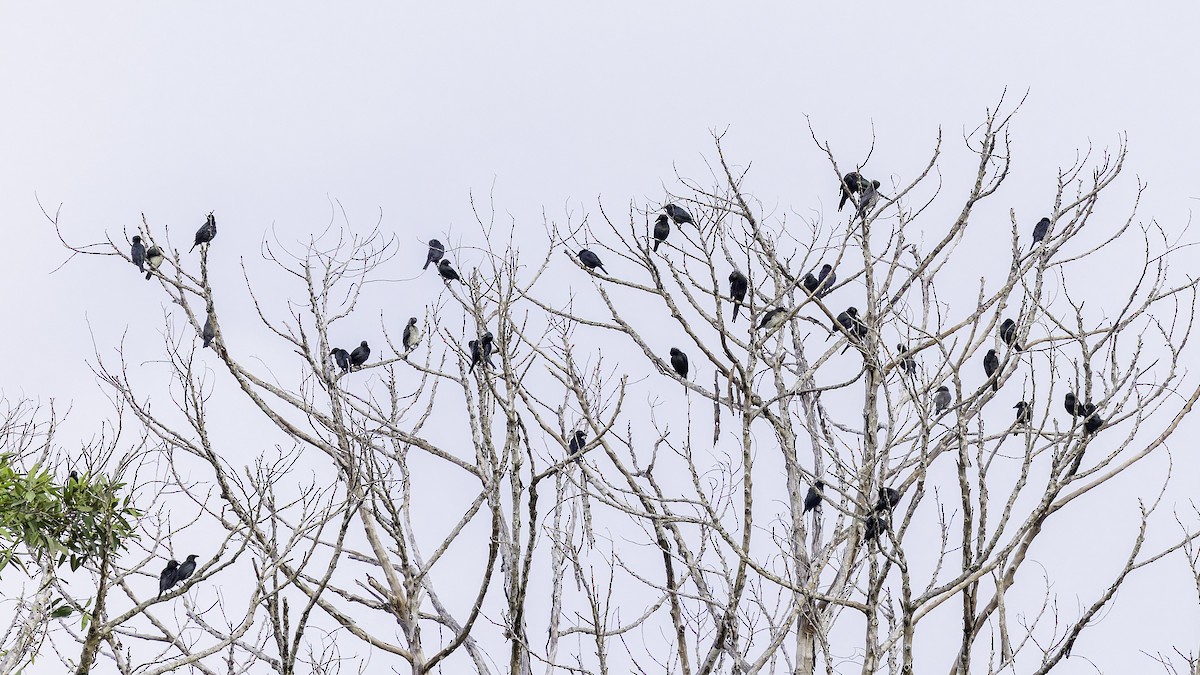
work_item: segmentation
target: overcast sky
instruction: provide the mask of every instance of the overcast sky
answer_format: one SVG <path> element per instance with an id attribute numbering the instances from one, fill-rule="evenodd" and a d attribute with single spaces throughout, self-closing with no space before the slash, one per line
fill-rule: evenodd
<path id="1" fill-rule="evenodd" d="M 112 259 L 80 260 L 51 275 L 66 257 L 34 200 L 61 211 L 65 232 L 83 243 L 135 229 L 143 212 L 155 226 L 170 225 L 175 246 L 182 246 L 210 210 L 218 212 L 221 245 L 253 258 L 270 229 L 296 240 L 327 225 L 333 198 L 362 229 L 378 220 L 420 259 L 429 230 L 465 232 L 471 224 L 469 197 L 494 191 L 497 209 L 516 220 L 519 237 L 543 237 L 541 214 L 658 200 L 679 174 L 705 180 L 714 131 L 724 130 L 736 162 L 754 165 L 751 188 L 768 210 L 805 213 L 828 206 L 835 194 L 824 160 L 814 150 L 805 119 L 839 151 L 857 159 L 877 134 L 876 167 L 908 179 L 926 160 L 939 126 L 953 149 L 1008 87 L 1010 101 L 1030 93 L 1014 128 L 1015 181 L 1003 204 L 1034 220 L 1050 205 L 1055 167 L 1072 163 L 1079 147 L 1113 147 L 1126 132 L 1132 155 L 1119 195 L 1129 195 L 1135 174 L 1151 185 L 1139 212 L 1187 240 L 1200 152 L 1193 80 L 1200 4 L 1179 2 L 1168 10 L 1129 3 L 857 3 L 610 3 L 524 5 L 368 4 L 165 3 L 3 4 L 0 12 L 0 194 L 2 309 L 0 388 L 7 397 L 57 398 L 103 417 L 108 407 L 88 368 L 94 345 L 113 346 L 126 330 L 137 344 L 159 345 L 164 309 L 151 287 Z M 1110 636 L 1150 624 L 1156 649 L 1200 633 L 1195 602 L 1180 602 L 1158 615 L 1152 580 L 1136 580 L 1119 599 Z M 1133 642 L 1087 643 L 1115 673 L 1149 666 Z M 1112 220 L 1125 218 L 1128 205 L 1113 200 Z M 1179 478 L 1196 486 L 1195 472 Z"/>

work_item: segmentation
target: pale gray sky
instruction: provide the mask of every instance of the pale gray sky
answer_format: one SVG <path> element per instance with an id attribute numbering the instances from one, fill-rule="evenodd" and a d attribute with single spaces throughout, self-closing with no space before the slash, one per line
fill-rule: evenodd
<path id="1" fill-rule="evenodd" d="M 588 7 L 552 2 L 513 8 L 503 4 L 285 4 L 201 3 L 5 4 L 0 13 L 0 217 L 7 239 L 2 262 L 0 387 L 6 395 L 74 401 L 84 415 L 106 416 L 107 405 L 87 368 L 94 344 L 113 345 L 128 331 L 130 344 L 159 350 L 163 308 L 154 289 L 113 259 L 81 259 L 52 275 L 65 256 L 34 201 L 62 209 L 62 225 L 80 242 L 135 228 L 143 211 L 154 225 L 171 224 L 174 246 L 183 248 L 208 211 L 217 210 L 221 247 L 255 259 L 269 228 L 293 240 L 327 225 L 332 197 L 344 205 L 356 226 L 365 228 L 378 218 L 410 248 L 415 269 L 428 231 L 473 232 L 468 195 L 494 192 L 498 211 L 515 219 L 520 237 L 542 237 L 541 213 L 594 211 L 598 196 L 614 207 L 661 198 L 662 186 L 675 187 L 674 170 L 705 183 L 712 131 L 728 129 L 728 148 L 742 164 L 753 162 L 752 192 L 778 213 L 829 211 L 836 192 L 827 166 L 811 145 L 805 115 L 839 153 L 860 157 L 873 129 L 878 139 L 873 166 L 907 179 L 925 162 L 939 125 L 947 147 L 961 154 L 962 136 L 1008 87 L 1010 99 L 1031 92 L 1014 128 L 1015 174 L 996 214 L 1003 225 L 1009 206 L 1031 224 L 1049 207 L 1055 167 L 1071 163 L 1078 147 L 1112 147 L 1126 131 L 1133 152 L 1119 196 L 1131 194 L 1134 173 L 1151 185 L 1139 212 L 1186 239 L 1200 147 L 1194 121 L 1198 95 L 1187 74 L 1196 60 L 1195 27 L 1200 24 L 1200 5 L 1178 1 L 1166 8 L 1111 2 L 973 4 L 941 2 L 846 5 L 607 2 Z M 1139 649 L 1158 650 L 1200 634 L 1197 608 L 1179 564 L 1128 585 L 1108 619 L 1085 643 L 1112 673 L 1149 667 Z M 1183 590 L 1168 607 L 1154 589 L 1166 577 Z M 1113 200 L 1113 221 L 1127 216 L 1127 203 Z M 1194 492 L 1195 471 L 1176 477 Z M 966 177 L 946 174 L 948 190 Z"/>

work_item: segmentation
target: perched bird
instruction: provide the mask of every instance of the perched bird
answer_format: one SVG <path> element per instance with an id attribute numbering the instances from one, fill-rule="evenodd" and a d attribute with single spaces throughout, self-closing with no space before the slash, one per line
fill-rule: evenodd
<path id="1" fill-rule="evenodd" d="M 661 243 L 667 239 L 670 233 L 670 225 L 668 216 L 665 214 L 660 214 L 656 220 L 653 231 L 653 236 L 655 240 L 653 250 L 657 251 Z"/>
<path id="2" fill-rule="evenodd" d="M 481 361 L 482 357 L 478 341 L 476 340 L 470 340 L 468 343 L 468 347 L 470 351 L 471 359 L 469 370 L 469 372 L 473 372 L 475 366 Z"/>
<path id="3" fill-rule="evenodd" d="M 206 244 L 210 242 L 215 238 L 216 232 L 215 216 L 210 212 L 207 217 L 205 224 L 200 227 L 196 232 L 193 246 L 189 252 L 202 243 Z"/>
<path id="4" fill-rule="evenodd" d="M 174 577 L 176 583 L 184 581 L 190 577 L 194 572 L 197 566 L 196 559 L 198 556 L 195 554 L 190 554 L 183 563 L 179 565 Z"/>
<path id="5" fill-rule="evenodd" d="M 728 277 L 730 284 L 730 296 L 735 304 L 733 312 L 732 320 L 736 321 L 738 311 L 746 296 L 748 289 L 748 279 L 741 271 L 735 268 Z"/>
<path id="6" fill-rule="evenodd" d="M 823 481 L 817 479 L 809 489 L 803 503 L 803 513 L 805 514 L 809 511 L 815 509 L 820 509 L 822 498 L 822 491 L 825 486 Z"/>
<path id="7" fill-rule="evenodd" d="M 204 326 L 202 330 L 202 337 L 203 341 L 202 348 L 206 348 L 209 347 L 212 341 L 216 337 L 215 329 L 212 323 L 212 317 L 210 313 L 207 318 Z"/>
<path id="8" fill-rule="evenodd" d="M 841 190 L 841 196 L 838 208 L 839 213 L 842 210 L 846 202 L 850 199 L 852 194 L 858 194 L 865 183 L 865 181 L 858 172 L 848 172 L 842 179 L 840 188 Z"/>
<path id="9" fill-rule="evenodd" d="M 580 250 L 578 254 L 581 263 L 588 269 L 592 271 L 598 268 L 606 274 L 608 274 L 599 257 L 593 252 L 586 248 Z"/>
<path id="10" fill-rule="evenodd" d="M 149 249 L 146 254 L 146 265 L 149 269 L 145 272 L 145 279 L 148 280 L 152 277 L 152 272 L 158 270 L 164 259 L 164 255 L 158 247 L 154 246 Z"/>
<path id="11" fill-rule="evenodd" d="M 136 235 L 132 239 L 131 255 L 132 263 L 138 267 L 140 272 L 145 273 L 144 265 L 146 258 L 146 249 L 143 244 L 140 236 Z"/>
<path id="12" fill-rule="evenodd" d="M 846 332 L 851 338 L 865 338 L 868 333 L 867 325 L 858 318 L 858 309 L 852 306 L 837 316 L 834 327 L 835 332 L 840 328 Z"/>
<path id="13" fill-rule="evenodd" d="M 569 443 L 569 455 L 573 456 L 579 453 L 583 449 L 586 444 L 586 439 L 587 435 L 585 430 L 577 430 L 573 435 Z"/>
<path id="14" fill-rule="evenodd" d="M 988 378 L 992 378 L 999 368 L 999 360 L 995 350 L 993 349 L 988 351 L 984 358 L 984 366 L 985 374 Z M 992 387 L 993 391 L 998 391 L 998 378 L 992 381 Z"/>
<path id="15" fill-rule="evenodd" d="M 865 521 L 864 541 L 869 541 L 877 538 L 884 529 L 885 525 L 883 518 L 875 513 L 868 515 Z"/>
<path id="16" fill-rule="evenodd" d="M 906 375 L 914 375 L 916 370 L 916 364 L 915 359 L 911 356 L 905 356 L 899 360 L 899 367 Z M 902 344 L 898 344 L 897 347 L 898 356 L 902 355 L 907 351 L 907 347 Z"/>
<path id="17" fill-rule="evenodd" d="M 160 573 L 159 590 L 158 598 L 176 583 L 176 573 L 180 564 L 172 558 L 167 564 L 164 570 Z"/>
<path id="18" fill-rule="evenodd" d="M 1083 414 L 1085 417 L 1084 425 L 1085 433 L 1092 434 L 1099 430 L 1105 422 L 1104 418 L 1097 413 L 1097 409 L 1095 405 L 1087 402 L 1083 407 Z"/>
<path id="19" fill-rule="evenodd" d="M 783 325 L 786 320 L 788 311 L 787 308 L 778 307 L 772 309 L 765 313 L 758 327 L 759 331 L 763 329 L 774 330 Z"/>
<path id="20" fill-rule="evenodd" d="M 406 353 L 410 352 L 418 346 L 422 338 L 422 333 L 421 329 L 417 324 L 417 317 L 411 317 L 408 322 L 402 334 L 402 345 Z"/>
<path id="21" fill-rule="evenodd" d="M 1013 406 L 1016 411 L 1015 425 L 1022 426 L 1030 424 L 1032 415 L 1032 407 L 1030 403 L 1025 401 L 1021 401 Z"/>
<path id="22" fill-rule="evenodd" d="M 896 488 L 887 488 L 881 487 L 878 491 L 879 498 L 875 507 L 875 512 L 891 511 L 894 507 L 898 505 L 901 498 L 901 494 Z"/>
<path id="23" fill-rule="evenodd" d="M 689 212 L 683 208 L 678 206 L 673 203 L 669 203 L 664 208 L 666 215 L 678 225 L 685 224 L 695 224 Z"/>
<path id="24" fill-rule="evenodd" d="M 427 269 L 430 264 L 437 264 L 442 260 L 445 250 L 443 245 L 438 239 L 431 239 L 428 243 L 428 247 L 427 259 L 421 270 Z"/>
<path id="25" fill-rule="evenodd" d="M 1082 403 L 1078 401 L 1076 396 L 1073 392 L 1069 392 L 1065 395 L 1064 402 L 1064 406 L 1070 415 L 1075 416 L 1079 416 L 1085 414 L 1086 410 L 1086 406 Z"/>
<path id="26" fill-rule="evenodd" d="M 1005 343 L 1017 351 L 1022 351 L 1023 347 L 1017 342 L 1017 327 L 1015 321 L 1010 318 L 1003 321 L 1000 327 L 1000 336 Z"/>
<path id="27" fill-rule="evenodd" d="M 366 341 L 362 341 L 359 346 L 350 352 L 349 359 L 351 370 L 360 370 L 362 366 L 368 359 L 371 351 Z"/>
<path id="28" fill-rule="evenodd" d="M 935 411 L 938 413 L 945 411 L 949 406 L 951 402 L 951 395 L 948 387 L 944 385 L 939 387 L 936 391 L 934 399 L 935 407 Z"/>
<path id="29" fill-rule="evenodd" d="M 489 368 L 494 368 L 491 356 L 494 350 L 494 335 L 489 331 L 485 331 L 479 341 L 479 349 L 483 359 Z"/>
<path id="30" fill-rule="evenodd" d="M 330 353 L 338 367 L 344 372 L 348 372 L 350 368 L 350 353 L 341 348 L 334 348 Z"/>
<path id="31" fill-rule="evenodd" d="M 674 347 L 670 349 L 670 360 L 673 368 L 682 378 L 687 379 L 689 368 L 688 357 L 680 350 Z"/>
<path id="32" fill-rule="evenodd" d="M 1034 227 L 1032 238 L 1033 238 L 1033 245 L 1042 242 L 1050 230 L 1051 222 L 1049 218 L 1043 217 Z"/>
<path id="33" fill-rule="evenodd" d="M 810 273 L 806 274 L 802 283 L 808 293 L 816 297 L 821 298 L 825 296 L 836 282 L 836 276 L 831 265 L 824 264 L 817 275 Z"/>
<path id="34" fill-rule="evenodd" d="M 439 261 L 437 269 L 440 276 L 444 279 L 447 284 L 452 281 L 460 281 L 459 275 L 453 268 L 449 260 L 447 259 L 443 259 Z"/>
<path id="35" fill-rule="evenodd" d="M 868 183 L 863 179 L 863 186 L 860 191 L 857 214 L 860 219 L 865 220 L 866 216 L 874 209 L 879 199 L 878 189 L 881 185 L 879 181 L 872 181 Z"/>

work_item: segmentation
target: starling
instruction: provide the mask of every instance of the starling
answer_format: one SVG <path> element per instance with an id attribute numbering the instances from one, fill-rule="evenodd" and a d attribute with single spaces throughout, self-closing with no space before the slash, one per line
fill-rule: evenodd
<path id="1" fill-rule="evenodd" d="M 951 400 L 951 395 L 948 387 L 944 385 L 938 388 L 935 394 L 934 400 L 935 406 L 935 412 L 940 413 L 944 411 L 950 406 Z"/>
<path id="2" fill-rule="evenodd" d="M 732 320 L 736 321 L 738 311 L 746 296 L 748 289 L 748 279 L 741 271 L 735 268 L 728 277 L 730 284 L 730 296 L 735 305 L 734 307 Z"/>
<path id="3" fill-rule="evenodd" d="M 175 582 L 182 582 L 189 578 L 194 572 L 197 566 L 196 559 L 198 557 L 196 554 L 188 555 L 184 563 L 180 564 L 174 576 Z"/>
<path id="4" fill-rule="evenodd" d="M 846 202 L 851 199 L 851 195 L 859 193 L 865 182 L 859 173 L 855 172 L 848 172 L 842 179 L 840 188 L 841 192 L 841 196 L 838 207 L 839 212 L 842 210 Z"/>
<path id="5" fill-rule="evenodd" d="M 783 325 L 786 321 L 788 310 L 787 308 L 778 307 L 770 310 L 764 315 L 758 327 L 759 331 L 763 329 L 774 330 Z"/>
<path id="6" fill-rule="evenodd" d="M 438 274 L 444 279 L 447 284 L 452 281 L 460 281 L 460 278 L 458 274 L 453 268 L 449 260 L 447 259 L 441 259 L 438 264 Z"/>
<path id="7" fill-rule="evenodd" d="M 656 253 L 660 244 L 667 239 L 670 233 L 670 225 L 668 216 L 664 214 L 660 214 L 656 220 L 653 231 L 653 237 L 655 241 L 653 249 Z"/>
<path id="8" fill-rule="evenodd" d="M 203 341 L 202 348 L 206 348 L 209 347 L 213 339 L 215 339 L 216 333 L 212 321 L 211 313 L 207 318 L 202 331 L 202 337 Z"/>
<path id="9" fill-rule="evenodd" d="M 418 346 L 422 338 L 422 333 L 421 329 L 417 324 L 417 317 L 411 317 L 408 322 L 402 334 L 402 345 L 406 353 L 410 352 Z"/>
<path id="10" fill-rule="evenodd" d="M 592 271 L 598 268 L 606 274 L 608 274 L 599 257 L 593 252 L 586 248 L 580 250 L 578 254 L 581 263 L 588 269 Z"/>
<path id="11" fill-rule="evenodd" d="M 361 370 L 362 365 L 368 360 L 371 351 L 366 341 L 362 341 L 359 346 L 352 350 L 349 356 L 349 361 L 351 370 Z"/>
<path id="12" fill-rule="evenodd" d="M 159 590 L 158 597 L 161 598 L 162 594 L 176 584 L 176 574 L 179 564 L 175 559 L 170 559 L 164 570 L 160 573 Z"/>
<path id="13" fill-rule="evenodd" d="M 140 273 L 146 272 L 144 268 L 146 257 L 146 249 L 143 244 L 140 236 L 136 235 L 132 238 L 131 257 L 132 263 L 138 267 Z"/>
<path id="14" fill-rule="evenodd" d="M 866 217 L 875 207 L 879 199 L 878 189 L 881 185 L 879 181 L 872 181 L 868 184 L 864 178 L 863 185 L 860 191 L 857 214 L 859 218 L 865 221 Z"/>
<path id="15" fill-rule="evenodd" d="M 474 368 L 482 359 L 481 351 L 480 350 L 478 340 L 470 340 L 468 343 L 468 347 L 470 352 L 471 360 L 469 368 L 469 372 L 473 372 Z"/>
<path id="16" fill-rule="evenodd" d="M 1092 434 L 1099 430 L 1105 422 L 1104 418 L 1097 413 L 1097 409 L 1094 404 L 1088 403 L 1083 406 L 1083 414 L 1085 417 L 1084 425 L 1085 433 Z"/>
<path id="17" fill-rule="evenodd" d="M 833 330 L 843 329 L 851 338 L 865 338 L 868 333 L 867 325 L 858 318 L 858 309 L 852 306 L 837 316 Z"/>
<path id="18" fill-rule="evenodd" d="M 1017 351 L 1022 351 L 1023 347 L 1017 342 L 1017 330 L 1016 323 L 1010 318 L 1003 321 L 1000 327 L 1000 335 L 1003 341 Z"/>
<path id="19" fill-rule="evenodd" d="M 988 378 L 992 378 L 999 369 L 999 360 L 995 350 L 993 349 L 988 351 L 984 358 L 984 366 L 985 374 Z M 992 381 L 992 387 L 993 391 L 998 391 L 998 377 Z"/>
<path id="20" fill-rule="evenodd" d="M 883 518 L 877 514 L 873 513 L 868 515 L 865 521 L 864 541 L 869 541 L 877 538 L 879 534 L 883 531 L 885 524 Z"/>
<path id="21" fill-rule="evenodd" d="M 815 509 L 820 509 L 822 498 L 822 491 L 825 486 L 823 481 L 817 479 L 809 489 L 803 503 L 803 513 L 805 514 L 809 511 Z"/>
<path id="22" fill-rule="evenodd" d="M 443 245 L 438 239 L 431 239 L 428 243 L 428 247 L 427 258 L 422 270 L 427 269 L 429 265 L 438 263 L 442 260 L 445 250 Z"/>
<path id="23" fill-rule="evenodd" d="M 154 246 L 149 249 L 146 254 L 146 265 L 148 269 L 145 274 L 145 279 L 148 280 L 151 278 L 153 271 L 157 271 L 164 259 L 164 255 L 158 247 Z"/>
<path id="24" fill-rule="evenodd" d="M 334 348 L 330 353 L 338 367 L 344 372 L 348 372 L 350 368 L 350 354 L 346 350 L 339 348 Z"/>
<path id="25" fill-rule="evenodd" d="M 485 331 L 479 341 L 479 349 L 482 358 L 490 370 L 494 366 L 491 357 L 494 351 L 494 335 L 489 331 Z"/>
<path id="26" fill-rule="evenodd" d="M 673 203 L 669 203 L 664 208 L 666 215 L 678 225 L 685 224 L 695 224 L 689 212 L 683 208 L 678 206 Z"/>
<path id="27" fill-rule="evenodd" d="M 1049 218 L 1043 217 L 1034 227 L 1032 238 L 1033 238 L 1033 245 L 1042 242 L 1048 233 L 1051 227 L 1051 222 Z"/>
<path id="28" fill-rule="evenodd" d="M 879 498 L 874 509 L 875 512 L 891 511 L 899 502 L 901 498 L 900 492 L 894 488 L 887 488 L 881 487 L 878 491 Z"/>
<path id="29" fill-rule="evenodd" d="M 569 443 L 569 455 L 573 456 L 578 454 L 583 449 L 586 444 L 587 431 L 581 430 L 577 430 L 573 435 Z"/>
<path id="30" fill-rule="evenodd" d="M 672 367 L 680 377 L 687 379 L 689 368 L 688 357 L 682 351 L 677 348 L 670 348 L 670 359 Z"/>
<path id="31" fill-rule="evenodd" d="M 898 353 L 898 363 L 901 371 L 910 376 L 915 374 L 916 368 L 916 364 L 915 359 L 911 356 L 904 356 L 900 358 L 907 350 L 906 346 L 902 344 L 898 344 L 896 348 Z"/>
<path id="32" fill-rule="evenodd" d="M 202 243 L 206 244 L 210 242 L 215 238 L 216 232 L 216 227 L 215 218 L 212 212 L 207 217 L 205 224 L 200 227 L 196 232 L 193 246 L 189 252 Z"/>
<path id="33" fill-rule="evenodd" d="M 1085 405 L 1078 401 L 1076 396 L 1073 392 L 1069 392 L 1065 395 L 1064 402 L 1064 406 L 1070 415 L 1075 416 L 1079 416 L 1085 414 Z"/>
<path id="34" fill-rule="evenodd" d="M 1032 413 L 1032 408 L 1031 404 L 1025 401 L 1021 401 L 1014 405 L 1014 409 L 1016 409 L 1016 413 L 1015 426 L 1025 426 L 1030 425 Z"/>

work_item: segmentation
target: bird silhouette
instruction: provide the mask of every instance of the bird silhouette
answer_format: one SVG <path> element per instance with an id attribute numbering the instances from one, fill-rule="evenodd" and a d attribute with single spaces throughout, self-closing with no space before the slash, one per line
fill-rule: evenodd
<path id="1" fill-rule="evenodd" d="M 1083 414 L 1085 418 L 1084 423 L 1085 433 L 1092 434 L 1099 430 L 1105 422 L 1104 418 L 1098 414 L 1096 405 L 1087 402 L 1083 407 Z"/>
<path id="2" fill-rule="evenodd" d="M 668 203 L 664 208 L 667 215 L 674 221 L 676 225 L 685 224 L 690 224 L 695 225 L 691 215 L 687 210 L 672 203 Z"/>
<path id="3" fill-rule="evenodd" d="M 588 270 L 593 271 L 598 268 L 607 275 L 607 271 L 604 267 L 599 257 L 593 252 L 586 248 L 579 251 L 578 256 L 580 261 Z"/>
<path id="4" fill-rule="evenodd" d="M 820 509 L 822 499 L 822 491 L 825 486 L 824 481 L 818 480 L 810 486 L 803 503 L 803 514 L 806 514 L 809 510 Z"/>
<path id="5" fill-rule="evenodd" d="M 947 386 L 943 385 L 937 389 L 934 397 L 935 411 L 938 413 L 945 411 L 949 406 L 951 402 L 951 395 Z"/>
<path id="6" fill-rule="evenodd" d="M 136 235 L 132 238 L 131 255 L 132 263 L 138 267 L 141 273 L 145 272 L 146 249 L 140 236 Z"/>
<path id="7" fill-rule="evenodd" d="M 410 352 L 418 346 L 422 338 L 422 330 L 417 324 L 417 317 L 411 317 L 408 322 L 402 334 L 402 345 L 406 353 Z"/>
<path id="8" fill-rule="evenodd" d="M 586 444 L 587 433 L 582 429 L 576 431 L 572 436 L 569 442 L 569 455 L 572 456 L 576 455 L 583 449 Z"/>
<path id="9" fill-rule="evenodd" d="M 742 304 L 746 296 L 748 289 L 748 279 L 741 271 L 735 268 L 728 277 L 730 284 L 730 296 L 734 304 L 732 320 L 736 321 L 738 311 Z"/>
<path id="10" fill-rule="evenodd" d="M 195 249 L 195 247 L 203 243 L 207 244 L 215 238 L 217 230 L 216 225 L 215 218 L 212 212 L 207 217 L 206 222 L 196 232 L 193 246 L 189 252 Z"/>
<path id="11" fill-rule="evenodd" d="M 437 269 L 439 274 L 447 284 L 452 281 L 460 281 L 459 275 L 453 268 L 450 261 L 447 259 L 443 259 L 439 261 Z"/>
<path id="12" fill-rule="evenodd" d="M 176 583 L 175 577 L 179 564 L 175 559 L 170 559 L 165 568 L 160 574 L 158 598 Z"/>
<path id="13" fill-rule="evenodd" d="M 674 347 L 670 349 L 670 359 L 672 367 L 679 376 L 686 380 L 688 376 L 689 366 L 688 357 L 680 350 Z"/>
<path id="14" fill-rule="evenodd" d="M 206 348 L 209 347 L 216 335 L 215 329 L 212 320 L 211 314 L 209 314 L 203 327 L 201 336 L 203 340 L 202 348 Z"/>
<path id="15" fill-rule="evenodd" d="M 183 563 L 179 565 L 174 577 L 176 583 L 187 580 L 194 572 L 197 566 L 196 560 L 198 556 L 195 554 L 190 554 Z"/>
<path id="16" fill-rule="evenodd" d="M 875 512 L 891 511 L 898 505 L 901 498 L 901 494 L 897 489 L 888 487 L 881 487 L 878 491 L 878 500 L 874 508 Z"/>
<path id="17" fill-rule="evenodd" d="M 660 214 L 656 219 L 653 230 L 653 237 L 655 241 L 653 248 L 655 252 L 659 249 L 659 245 L 667 239 L 670 233 L 670 223 L 667 214 Z"/>
<path id="18" fill-rule="evenodd" d="M 870 541 L 876 539 L 881 534 L 885 527 L 885 523 L 882 517 L 876 513 L 872 513 L 867 516 L 865 520 L 864 537 L 864 541 Z"/>
<path id="19" fill-rule="evenodd" d="M 470 352 L 470 360 L 469 372 L 473 372 L 474 368 L 482 359 L 481 353 L 478 340 L 470 340 L 468 343 L 468 348 Z"/>
<path id="20" fill-rule="evenodd" d="M 1051 222 L 1049 218 L 1044 217 L 1034 226 L 1032 237 L 1034 245 L 1035 244 L 1042 242 L 1047 235 L 1051 227 Z"/>
<path id="21" fill-rule="evenodd" d="M 1085 406 L 1082 402 L 1078 401 L 1076 395 L 1072 392 L 1068 392 L 1064 398 L 1064 406 L 1070 415 L 1075 416 L 1079 416 L 1085 414 Z"/>
<path id="22" fill-rule="evenodd" d="M 864 180 L 864 184 L 860 191 L 857 214 L 858 218 L 865 221 L 866 217 L 875 207 L 879 199 L 878 189 L 881 185 L 879 181 L 871 181 L 868 183 Z"/>
<path id="23" fill-rule="evenodd" d="M 862 188 L 865 182 L 859 173 L 855 172 L 848 172 L 842 179 L 840 187 L 841 196 L 838 207 L 838 212 L 842 211 L 843 207 L 853 194 L 858 194 Z"/>
<path id="24" fill-rule="evenodd" d="M 1015 426 L 1026 426 L 1030 424 L 1032 415 L 1032 407 L 1030 403 L 1025 401 L 1021 401 L 1013 406 L 1016 411 Z"/>
<path id="25" fill-rule="evenodd" d="M 445 250 L 443 245 L 438 239 L 431 239 L 428 243 L 428 247 L 427 258 L 421 270 L 427 269 L 430 264 L 437 264 L 442 260 Z"/>
<path id="26" fill-rule="evenodd" d="M 907 351 L 907 347 L 901 343 L 896 346 L 899 361 L 898 362 L 900 370 L 910 376 L 915 374 L 916 368 L 916 364 L 915 359 L 911 356 L 904 356 L 900 358 Z"/>
<path id="27" fill-rule="evenodd" d="M 806 274 L 802 282 L 804 287 L 808 293 L 818 298 L 822 298 L 827 295 L 831 288 L 836 282 L 836 276 L 831 265 L 824 264 L 817 275 L 810 273 Z"/>
<path id="28" fill-rule="evenodd" d="M 834 328 L 835 332 L 840 328 L 846 332 L 852 339 L 857 338 L 861 339 L 867 337 L 868 333 L 867 325 L 858 318 L 858 309 L 852 306 L 836 317 Z"/>
<path id="29" fill-rule="evenodd" d="M 1014 320 L 1007 318 L 1002 323 L 1000 327 L 1000 335 L 1002 340 L 1008 345 L 1017 351 L 1022 351 L 1023 347 L 1017 342 L 1017 326 Z"/>
<path id="30" fill-rule="evenodd" d="M 494 350 L 494 335 L 489 331 L 485 331 L 479 340 L 478 346 L 483 360 L 489 368 L 495 368 L 491 358 Z"/>
<path id="31" fill-rule="evenodd" d="M 344 372 L 348 372 L 350 368 L 350 353 L 341 348 L 334 348 L 330 353 L 338 367 Z"/>
<path id="32" fill-rule="evenodd" d="M 360 370 L 362 366 L 368 359 L 371 351 L 368 345 L 367 341 L 362 341 L 359 346 L 350 352 L 349 359 L 351 370 Z"/>
<path id="33" fill-rule="evenodd" d="M 993 349 L 988 351 L 984 358 L 984 366 L 985 374 L 988 378 L 992 378 L 999 368 L 999 360 L 995 350 Z M 995 378 L 991 384 L 993 391 L 998 391 L 999 378 Z"/>

